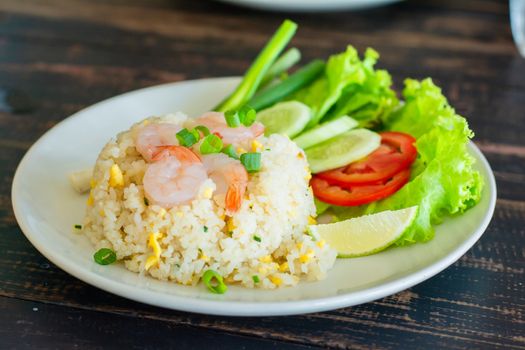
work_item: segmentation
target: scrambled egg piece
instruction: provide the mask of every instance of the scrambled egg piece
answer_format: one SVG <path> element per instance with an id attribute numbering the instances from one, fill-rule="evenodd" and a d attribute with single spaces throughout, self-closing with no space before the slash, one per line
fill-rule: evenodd
<path id="1" fill-rule="evenodd" d="M 299 261 L 302 263 L 304 263 L 308 262 L 315 253 L 314 252 L 312 249 L 308 249 L 307 253 L 299 257 Z"/>
<path id="2" fill-rule="evenodd" d="M 261 148 L 262 150 L 262 144 L 256 140 L 253 140 L 251 144 L 252 152 L 256 152 L 260 150 Z"/>
<path id="3" fill-rule="evenodd" d="M 278 286 L 282 284 L 282 279 L 277 276 L 276 276 L 273 275 L 269 277 L 270 281 L 275 285 Z"/>
<path id="4" fill-rule="evenodd" d="M 162 251 L 158 242 L 158 239 L 160 239 L 162 235 L 159 233 L 151 233 L 148 238 L 148 247 L 152 248 L 153 252 L 153 255 L 149 256 L 146 261 L 145 267 L 146 271 L 154 265 L 159 263 L 160 259 L 160 255 Z"/>
<path id="5" fill-rule="evenodd" d="M 120 168 L 117 164 L 113 164 L 110 169 L 110 173 L 109 184 L 112 187 L 122 186 L 124 185 L 124 181 L 123 174 Z"/>
<path id="6" fill-rule="evenodd" d="M 262 262 L 265 263 L 273 262 L 271 261 L 273 260 L 271 255 L 268 255 L 264 256 L 258 259 Z"/>

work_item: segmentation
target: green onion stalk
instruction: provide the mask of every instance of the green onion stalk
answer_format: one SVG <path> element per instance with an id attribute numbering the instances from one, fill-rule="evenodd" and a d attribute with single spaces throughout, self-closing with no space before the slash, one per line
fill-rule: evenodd
<path id="1" fill-rule="evenodd" d="M 260 84 L 259 90 L 263 88 L 273 81 L 275 78 L 280 76 L 293 66 L 300 61 L 301 57 L 301 52 L 296 48 L 294 47 L 289 49 L 285 52 L 272 64 L 263 78 Z"/>
<path id="2" fill-rule="evenodd" d="M 257 57 L 248 70 L 242 80 L 233 93 L 220 103 L 214 110 L 221 112 L 232 110 L 237 110 L 250 100 L 257 90 L 263 78 L 269 69 L 274 63 L 293 36 L 297 28 L 297 24 L 289 20 L 285 20 L 278 29 Z"/>
<path id="3" fill-rule="evenodd" d="M 325 70 L 325 63 L 321 60 L 314 60 L 298 70 L 287 78 L 274 86 L 272 86 L 267 89 L 262 91 L 249 100 L 248 105 L 257 111 L 265 108 L 281 100 L 287 96 L 299 90 L 314 81 Z"/>

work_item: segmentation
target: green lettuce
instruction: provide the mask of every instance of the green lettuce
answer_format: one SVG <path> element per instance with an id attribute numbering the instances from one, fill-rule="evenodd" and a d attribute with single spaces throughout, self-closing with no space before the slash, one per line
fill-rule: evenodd
<path id="1" fill-rule="evenodd" d="M 460 214 L 477 203 L 481 196 L 483 182 L 479 173 L 473 169 L 474 159 L 467 151 L 467 146 L 474 133 L 469 129 L 466 119 L 457 114 L 431 79 L 420 81 L 406 79 L 403 94 L 405 103 L 403 107 L 388 116 L 384 121 L 386 130 L 400 131 L 413 135 L 417 140 L 418 157 L 412 167 L 411 180 L 400 190 L 393 195 L 383 200 L 359 207 L 353 208 L 333 207 L 334 211 L 339 218 L 344 218 L 390 210 L 400 209 L 415 205 L 420 207 L 414 224 L 396 243 L 400 245 L 431 240 L 434 235 L 433 225 L 440 223 L 448 215 Z"/>
<path id="2" fill-rule="evenodd" d="M 327 62 L 324 75 L 294 95 L 290 98 L 302 102 L 311 107 L 313 116 L 307 127 L 312 127 L 318 124 L 323 118 L 332 119 L 344 115 L 349 115 L 366 125 L 371 121 L 375 121 L 381 116 L 391 111 L 397 104 L 397 99 L 394 92 L 390 88 L 392 82 L 389 74 L 383 70 L 375 70 L 374 66 L 379 56 L 377 52 L 370 48 L 366 50 L 363 60 L 361 60 L 355 48 L 348 46 L 345 52 L 330 56 Z"/>
<path id="3" fill-rule="evenodd" d="M 326 117 L 327 120 L 346 115 L 350 116 L 359 122 L 361 127 L 371 128 L 379 125 L 382 119 L 388 116 L 399 104 L 395 91 L 392 90 L 392 79 L 389 73 L 384 70 L 375 70 L 374 66 L 379 56 L 372 49 L 368 49 L 365 54 L 365 58 L 363 61 L 363 69 L 365 73 L 365 80 L 360 84 L 349 84 L 343 91 L 339 99 Z"/>

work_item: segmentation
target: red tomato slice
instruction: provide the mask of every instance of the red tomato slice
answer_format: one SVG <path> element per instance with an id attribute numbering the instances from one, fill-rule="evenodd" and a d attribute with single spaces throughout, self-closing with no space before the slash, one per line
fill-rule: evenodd
<path id="1" fill-rule="evenodd" d="M 381 132 L 381 144 L 378 149 L 363 159 L 340 168 L 327 171 L 317 174 L 321 178 L 326 180 L 331 184 L 347 185 L 348 184 L 372 184 L 380 181 L 384 181 L 390 178 L 402 170 L 409 167 L 415 160 L 417 155 L 417 151 L 414 145 L 416 139 L 407 134 L 399 132 Z"/>
<path id="2" fill-rule="evenodd" d="M 312 187 L 315 197 L 324 202 L 335 205 L 344 206 L 357 206 L 379 200 L 387 197 L 398 191 L 404 185 L 408 182 L 410 175 L 410 170 L 406 169 L 394 175 L 391 179 L 381 183 L 368 185 L 347 185 L 343 186 L 333 185 L 316 175 L 312 179 L 310 183 Z"/>

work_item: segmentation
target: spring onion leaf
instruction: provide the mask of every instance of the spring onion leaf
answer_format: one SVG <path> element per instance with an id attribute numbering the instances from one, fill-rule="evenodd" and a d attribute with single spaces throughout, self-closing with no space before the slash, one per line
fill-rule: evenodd
<path id="1" fill-rule="evenodd" d="M 193 134 L 195 138 L 197 141 L 197 143 L 200 139 L 200 135 L 199 130 L 198 132 L 195 128 L 191 130 L 189 130 L 191 134 Z"/>
<path id="2" fill-rule="evenodd" d="M 78 224 L 75 224 L 74 227 L 75 229 L 80 230 L 82 229 L 82 225 Z"/>
<path id="3" fill-rule="evenodd" d="M 202 277 L 202 281 L 207 288 L 213 293 L 218 294 L 224 294 L 227 290 L 228 289 L 226 285 L 223 280 L 223 277 L 217 272 L 213 270 L 209 269 L 209 270 L 205 271 Z"/>
<path id="4" fill-rule="evenodd" d="M 253 238 L 255 241 L 260 242 L 262 241 L 261 237 L 260 237 L 256 235 L 254 235 Z"/>
<path id="5" fill-rule="evenodd" d="M 204 232 L 208 232 L 208 226 L 203 226 L 202 229 Z"/>
<path id="6" fill-rule="evenodd" d="M 144 198 L 144 204 L 145 206 L 149 206 L 149 201 L 145 196 Z"/>
<path id="7" fill-rule="evenodd" d="M 262 88 L 268 84 L 274 79 L 279 76 L 281 76 L 289 69 L 297 63 L 298 63 L 301 58 L 301 53 L 297 48 L 293 47 L 284 52 L 272 65 L 268 70 L 266 74 L 261 81 L 260 88 Z"/>
<path id="8" fill-rule="evenodd" d="M 207 127 L 202 125 L 199 125 L 194 128 L 194 129 L 200 132 L 201 132 L 204 137 L 209 135 L 210 133 L 209 129 Z"/>
<path id="9" fill-rule="evenodd" d="M 241 124 L 240 120 L 239 115 L 236 111 L 231 110 L 224 112 L 226 122 L 228 126 L 234 128 L 240 126 Z"/>
<path id="10" fill-rule="evenodd" d="M 320 60 L 314 60 L 298 70 L 283 81 L 260 92 L 247 102 L 251 107 L 258 111 L 274 104 L 275 103 L 280 101 L 311 83 L 322 74 L 325 68 L 325 63 Z"/>
<path id="11" fill-rule="evenodd" d="M 230 144 L 230 145 L 225 146 L 222 151 L 222 153 L 224 153 L 230 157 L 237 160 L 239 159 L 239 157 L 236 151 L 234 146 Z"/>
<path id="12" fill-rule="evenodd" d="M 176 135 L 178 142 L 179 140 L 179 144 L 186 147 L 190 147 L 196 143 L 197 143 L 199 139 L 196 135 L 185 128 L 179 131 Z"/>
<path id="13" fill-rule="evenodd" d="M 238 113 L 240 122 L 245 126 L 248 127 L 252 125 L 255 121 L 256 117 L 256 110 L 247 105 L 244 105 L 239 111 Z"/>
<path id="14" fill-rule="evenodd" d="M 246 103 L 253 95 L 257 90 L 263 77 L 293 36 L 297 28 L 297 24 L 289 20 L 285 20 L 278 29 L 259 54 L 246 73 L 242 80 L 233 93 L 217 106 L 214 110 L 221 112 L 229 110 L 235 110 Z"/>
<path id="15" fill-rule="evenodd" d="M 260 281 L 259 277 L 257 275 L 253 275 L 252 278 L 253 282 L 255 283 L 259 283 Z"/>
<path id="16" fill-rule="evenodd" d="M 249 153 L 245 153 L 240 156 L 240 160 L 241 162 L 249 173 L 253 173 L 259 171 L 261 167 L 261 153 L 257 152 L 247 152 Z"/>
<path id="17" fill-rule="evenodd" d="M 203 154 L 207 154 L 218 153 L 222 150 L 223 146 L 223 143 L 221 139 L 217 135 L 213 134 L 209 134 L 204 138 L 202 143 L 200 147 L 200 153 Z"/>
<path id="18" fill-rule="evenodd" d="M 101 248 L 95 253 L 93 257 L 95 262 L 101 265 L 108 265 L 114 263 L 117 259 L 116 253 L 111 249 L 107 248 Z"/>

